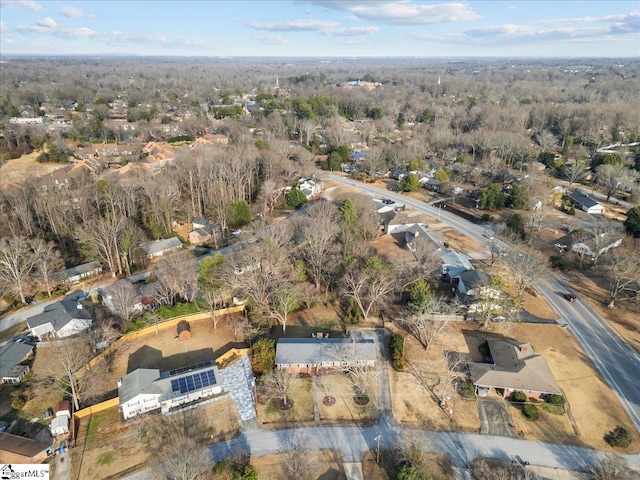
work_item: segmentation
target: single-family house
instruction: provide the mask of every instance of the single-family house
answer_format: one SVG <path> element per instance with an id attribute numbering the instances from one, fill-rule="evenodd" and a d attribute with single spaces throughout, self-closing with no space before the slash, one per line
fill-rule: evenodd
<path id="1" fill-rule="evenodd" d="M 199 217 L 194 217 L 192 220 L 192 228 L 188 235 L 188 239 L 190 244 L 196 244 L 205 242 L 211 239 L 213 235 L 213 226 L 209 220 Z"/>
<path id="2" fill-rule="evenodd" d="M 571 202 L 577 207 L 586 212 L 591 214 L 600 215 L 604 213 L 605 207 L 598 202 L 593 195 L 586 195 L 579 191 L 574 191 L 568 195 Z"/>
<path id="3" fill-rule="evenodd" d="M 146 412 L 158 410 L 163 414 L 167 414 L 173 409 L 209 397 L 220 394 L 225 390 L 219 382 L 220 374 L 214 361 L 207 361 L 200 364 L 184 367 L 161 373 L 158 369 L 137 369 L 118 380 L 119 407 L 124 419 L 131 418 Z"/>
<path id="4" fill-rule="evenodd" d="M 298 188 L 304 193 L 308 200 L 312 199 L 315 196 L 322 191 L 323 187 L 322 181 L 316 178 L 307 179 L 301 178 L 298 182 Z"/>
<path id="5" fill-rule="evenodd" d="M 605 231 L 599 234 L 583 229 L 579 229 L 555 241 L 555 244 L 562 252 L 569 248 L 574 252 L 580 255 L 584 255 L 593 258 L 597 255 L 602 255 L 611 249 L 619 246 L 622 242 L 623 235 L 618 231 Z"/>
<path id="6" fill-rule="evenodd" d="M 61 272 L 61 280 L 66 283 L 77 284 L 81 280 L 88 277 L 99 274 L 102 270 L 102 267 L 99 261 L 94 261 L 66 269 Z"/>
<path id="7" fill-rule="evenodd" d="M 92 323 L 91 315 L 86 311 L 80 302 L 65 300 L 57 301 L 46 307 L 43 312 L 34 316 L 27 318 L 27 324 L 33 337 L 40 339 L 50 336 L 61 338 L 73 335 L 80 332 L 88 329 Z"/>
<path id="8" fill-rule="evenodd" d="M 442 264 L 441 273 L 445 281 L 452 282 L 460 278 L 460 276 L 463 272 L 474 270 L 474 268 L 470 262 L 469 258 L 463 253 L 451 250 L 447 250 L 441 254 Z"/>
<path id="9" fill-rule="evenodd" d="M 441 181 L 434 178 L 429 178 L 425 183 L 423 186 L 429 190 L 436 192 L 440 192 L 442 187 L 442 183 Z"/>
<path id="10" fill-rule="evenodd" d="M 178 237 L 171 237 L 171 238 L 152 241 L 141 245 L 140 248 L 145 254 L 148 259 L 152 259 L 178 250 L 182 248 L 182 243 Z"/>
<path id="11" fill-rule="evenodd" d="M 375 342 L 370 339 L 336 338 L 317 338 L 280 338 L 276 345 L 276 368 L 285 369 L 292 373 L 319 374 L 346 367 L 351 364 L 364 366 L 373 368 L 375 366 L 377 349 Z"/>
<path id="12" fill-rule="evenodd" d="M 64 435 L 69 433 L 69 424 L 71 416 L 70 404 L 68 400 L 59 401 L 56 407 L 55 417 L 51 422 L 49 427 L 52 436 L 55 437 L 60 435 Z"/>
<path id="13" fill-rule="evenodd" d="M 549 394 L 561 395 L 562 391 L 557 384 L 551 371 L 544 357 L 535 353 L 530 343 L 522 343 L 514 340 L 493 338 L 486 341 L 491 355 L 491 363 L 472 362 L 468 363 L 471 380 L 475 386 L 478 394 L 484 397 L 492 387 L 505 397 L 516 391 L 524 392 L 530 397 L 539 398 Z"/>
<path id="14" fill-rule="evenodd" d="M 385 233 L 390 234 L 399 233 L 403 233 L 407 231 L 407 229 L 417 224 L 419 219 L 415 211 L 410 213 L 406 211 L 399 210 L 395 210 L 392 212 L 386 212 L 382 217 L 384 223 Z"/>
<path id="15" fill-rule="evenodd" d="M 467 270 L 459 274 L 458 292 L 468 297 L 476 297 L 484 293 L 484 290 L 491 281 L 491 276 L 479 270 Z"/>
<path id="16" fill-rule="evenodd" d="M 17 384 L 21 382 L 26 374 L 30 371 L 30 366 L 24 363 L 33 352 L 35 347 L 31 344 L 13 341 L 10 341 L 0 347 L 0 382 L 3 384 Z"/>
<path id="17" fill-rule="evenodd" d="M 39 464 L 45 462 L 52 452 L 49 444 L 44 443 L 25 437 L 4 432 L 0 433 L 0 463 L 5 465 L 10 464 Z M 10 476 L 3 478 L 13 478 Z"/>
<path id="18" fill-rule="evenodd" d="M 175 154 L 172 146 L 164 142 L 160 143 L 154 142 L 150 142 L 143 147 L 143 152 L 148 155 L 142 160 L 141 164 L 146 168 L 152 171 L 156 171 L 173 162 Z"/>

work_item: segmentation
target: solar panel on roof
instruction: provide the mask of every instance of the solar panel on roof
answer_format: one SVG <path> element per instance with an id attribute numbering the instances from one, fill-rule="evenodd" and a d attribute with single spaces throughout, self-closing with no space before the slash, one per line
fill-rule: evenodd
<path id="1" fill-rule="evenodd" d="M 182 394 L 201 389 L 215 384 L 216 380 L 214 370 L 209 370 L 204 372 L 200 372 L 175 380 L 171 380 L 172 391 L 174 392 L 178 391 Z"/>

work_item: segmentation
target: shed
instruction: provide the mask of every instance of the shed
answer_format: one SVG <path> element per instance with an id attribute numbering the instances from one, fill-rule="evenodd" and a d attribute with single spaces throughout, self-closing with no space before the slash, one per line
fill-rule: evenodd
<path id="1" fill-rule="evenodd" d="M 190 324 L 185 320 L 181 320 L 177 325 L 177 334 L 180 341 L 182 341 L 190 339 L 191 335 L 191 331 Z"/>

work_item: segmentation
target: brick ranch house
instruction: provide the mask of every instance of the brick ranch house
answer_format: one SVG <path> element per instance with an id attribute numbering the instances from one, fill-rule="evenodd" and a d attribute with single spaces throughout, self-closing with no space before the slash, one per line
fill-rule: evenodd
<path id="1" fill-rule="evenodd" d="M 550 394 L 562 395 L 562 391 L 557 384 L 551 371 L 544 357 L 535 353 L 530 343 L 523 343 L 508 339 L 487 339 L 492 363 L 471 362 L 468 364 L 471 379 L 476 389 L 476 393 L 481 396 L 486 396 L 492 387 L 505 398 L 517 391 L 521 391 L 531 398 L 543 398 Z"/>
<path id="2" fill-rule="evenodd" d="M 370 339 L 332 338 L 280 338 L 276 346 L 276 368 L 285 369 L 294 374 L 309 374 L 313 375 L 331 372 L 352 364 L 364 365 L 375 368 L 377 349 L 375 342 Z"/>

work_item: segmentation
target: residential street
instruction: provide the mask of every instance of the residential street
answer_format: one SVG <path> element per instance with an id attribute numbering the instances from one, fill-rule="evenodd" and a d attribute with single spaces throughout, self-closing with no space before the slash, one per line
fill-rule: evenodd
<path id="1" fill-rule="evenodd" d="M 562 293 L 572 290 L 569 283 L 561 275 L 555 274 L 548 280 L 539 283 L 535 286 L 556 312 L 559 319 L 567 323 L 570 330 L 585 350 L 599 371 L 616 394 L 637 428 L 640 432 L 640 359 L 640 355 L 614 332 L 606 320 L 581 300 L 574 303 L 568 302 L 562 298 Z M 436 218 L 440 218 L 442 222 L 463 233 L 486 247 L 488 242 L 486 235 L 493 233 L 488 227 L 474 224 L 446 211 L 404 195 L 361 183 L 356 183 L 349 179 L 336 175 L 325 174 L 332 181 L 346 185 L 359 187 L 365 192 L 378 197 L 389 198 Z M 514 249 L 508 245 L 498 242 L 501 249 Z"/>

